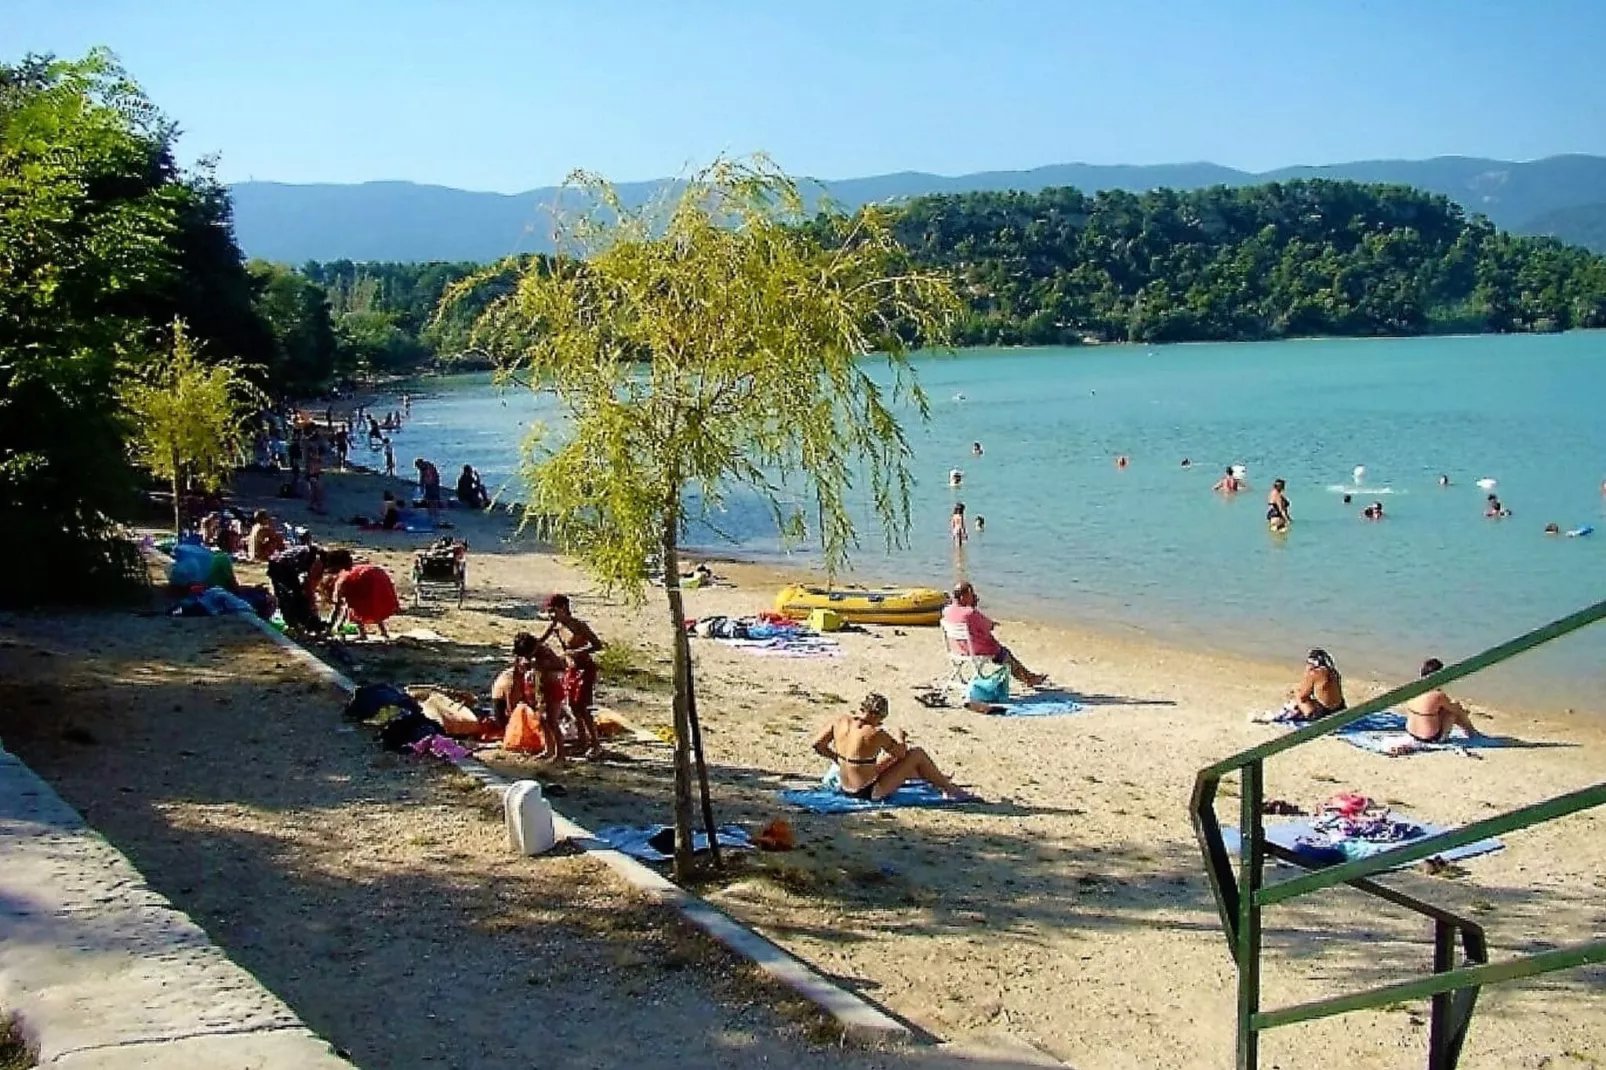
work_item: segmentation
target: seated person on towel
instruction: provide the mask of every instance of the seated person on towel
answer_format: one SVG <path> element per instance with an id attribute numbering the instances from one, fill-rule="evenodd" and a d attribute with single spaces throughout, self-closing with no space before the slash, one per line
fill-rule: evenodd
<path id="1" fill-rule="evenodd" d="M 277 553 L 286 548 L 286 540 L 266 510 L 257 510 L 253 516 L 253 521 L 247 539 L 247 547 L 250 559 L 257 562 L 267 562 Z"/>
<path id="2" fill-rule="evenodd" d="M 400 503 L 392 492 L 387 490 L 383 493 L 381 517 L 379 523 L 380 528 L 387 530 L 393 530 L 401 526 L 401 508 Z"/>
<path id="3" fill-rule="evenodd" d="M 1329 654 L 1320 648 L 1313 648 L 1308 652 L 1305 673 L 1300 685 L 1294 694 L 1289 709 L 1297 720 L 1313 720 L 1344 710 L 1347 706 L 1342 689 L 1342 677 Z"/>
<path id="4" fill-rule="evenodd" d="M 1008 648 L 1001 645 L 992 633 L 996 624 L 979 611 L 979 599 L 971 582 L 962 582 L 953 589 L 951 602 L 942 610 L 942 618 L 946 623 L 962 625 L 968 632 L 968 649 L 958 652 L 976 657 L 990 657 L 996 664 L 1007 664 L 1014 679 L 1036 688 L 1047 682 L 1047 674 L 1032 673 Z"/>
<path id="5" fill-rule="evenodd" d="M 905 733 L 900 728 L 895 736 L 883 727 L 889 710 L 887 698 L 872 692 L 864 700 L 857 712 L 837 717 L 822 729 L 813 741 L 813 749 L 820 755 L 837 763 L 840 785 L 844 793 L 858 799 L 880 801 L 897 791 L 905 782 L 916 779 L 924 780 L 940 790 L 945 797 L 961 801 L 975 801 L 977 797 L 961 789 L 937 768 L 922 748 L 907 746 Z"/>
<path id="6" fill-rule="evenodd" d="M 1447 742 L 1456 726 L 1462 728 L 1469 738 L 1481 735 L 1471 723 L 1469 711 L 1441 690 L 1435 689 L 1414 698 L 1403 706 L 1407 717 L 1406 731 L 1412 738 L 1424 743 Z M 1429 658 L 1422 665 L 1420 675 L 1425 677 L 1443 669 L 1443 664 L 1439 659 Z"/>

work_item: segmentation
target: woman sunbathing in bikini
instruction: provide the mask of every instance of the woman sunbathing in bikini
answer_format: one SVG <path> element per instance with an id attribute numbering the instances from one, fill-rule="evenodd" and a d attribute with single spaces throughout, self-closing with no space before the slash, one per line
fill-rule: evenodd
<path id="1" fill-rule="evenodd" d="M 978 797 L 960 788 L 938 769 L 923 749 L 908 746 L 905 733 L 900 729 L 895 736 L 884 729 L 888 709 L 887 698 L 872 692 L 864 700 L 857 712 L 838 717 L 824 727 L 813 741 L 813 748 L 820 755 L 837 762 L 842 792 L 855 798 L 878 801 L 892 794 L 907 781 L 921 779 L 933 785 L 946 797 L 958 801 L 976 801 Z"/>
<path id="2" fill-rule="evenodd" d="M 1301 720 L 1312 720 L 1346 709 L 1346 704 L 1342 688 L 1342 677 L 1329 654 L 1320 648 L 1313 648 L 1308 652 L 1305 674 L 1291 701 Z"/>
<path id="3" fill-rule="evenodd" d="M 1469 710 L 1448 696 L 1443 690 L 1435 689 L 1418 696 L 1403 705 L 1407 718 L 1406 732 L 1419 742 L 1432 743 L 1448 741 L 1454 728 L 1460 727 L 1470 738 L 1481 735 L 1471 722 Z M 1443 669 L 1443 664 L 1438 658 L 1428 658 L 1422 666 L 1420 676 L 1425 677 Z"/>

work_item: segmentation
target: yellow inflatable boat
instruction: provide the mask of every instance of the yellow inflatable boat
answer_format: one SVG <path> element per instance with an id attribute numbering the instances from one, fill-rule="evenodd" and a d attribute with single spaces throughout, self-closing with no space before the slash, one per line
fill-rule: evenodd
<path id="1" fill-rule="evenodd" d="M 794 619 L 805 619 L 816 609 L 831 609 L 844 621 L 863 624 L 936 625 L 948 597 L 943 592 L 927 588 L 831 588 L 793 584 L 781 590 L 775 602 L 775 612 Z"/>

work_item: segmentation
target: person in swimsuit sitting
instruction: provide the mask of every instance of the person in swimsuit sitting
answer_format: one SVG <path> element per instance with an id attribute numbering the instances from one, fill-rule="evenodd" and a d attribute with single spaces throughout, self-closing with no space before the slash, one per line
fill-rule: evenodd
<path id="1" fill-rule="evenodd" d="M 514 636 L 512 648 L 514 661 L 496 677 L 491 690 L 492 717 L 498 726 L 505 726 L 511 711 L 520 702 L 536 705 L 531 699 L 529 681 L 538 642 L 533 634 L 521 631 Z"/>
<path id="2" fill-rule="evenodd" d="M 1314 648 L 1308 651 L 1305 674 L 1292 699 L 1291 708 L 1299 720 L 1313 720 L 1344 710 L 1347 704 L 1342 691 L 1342 677 L 1329 654 L 1324 649 Z"/>
<path id="3" fill-rule="evenodd" d="M 1471 722 L 1469 711 L 1440 689 L 1434 689 L 1416 697 L 1403 705 L 1407 716 L 1406 732 L 1419 742 L 1430 743 L 1444 742 L 1449 739 L 1453 730 L 1459 726 L 1471 739 L 1481 735 Z M 1443 663 L 1438 658 L 1429 658 L 1421 665 L 1420 676 L 1425 677 L 1444 669 Z"/>
<path id="4" fill-rule="evenodd" d="M 816 753 L 837 763 L 842 793 L 860 799 L 878 801 L 884 799 L 908 781 L 921 779 L 937 788 L 947 798 L 960 801 L 976 801 L 978 797 L 960 788 L 938 769 L 922 748 L 908 746 L 905 732 L 890 733 L 883 727 L 888 714 L 888 701 L 882 694 L 870 693 L 863 701 L 858 711 L 835 718 L 820 731 L 812 743 Z"/>

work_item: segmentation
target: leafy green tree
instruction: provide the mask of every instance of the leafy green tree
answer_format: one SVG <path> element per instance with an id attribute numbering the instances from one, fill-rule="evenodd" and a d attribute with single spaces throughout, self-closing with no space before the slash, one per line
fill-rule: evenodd
<path id="1" fill-rule="evenodd" d="M 265 261 L 253 261 L 247 266 L 258 293 L 254 307 L 272 331 L 273 345 L 267 368 L 267 380 L 277 392 L 305 396 L 319 393 L 355 366 L 344 359 L 334 329 L 328 298 L 324 289 L 290 268 Z"/>
<path id="2" fill-rule="evenodd" d="M 640 600 L 649 574 L 661 568 L 674 655 L 676 873 L 687 877 L 691 863 L 693 766 L 703 768 L 679 578 L 679 545 L 688 526 L 742 488 L 766 499 L 786 537 L 817 539 L 829 567 L 838 568 L 857 539 L 847 499 L 858 478 L 867 481 L 873 508 L 891 541 L 907 532 L 910 449 L 891 402 L 905 396 L 926 411 L 906 358 L 905 328 L 930 342 L 945 341 L 958 301 L 940 274 L 907 268 L 885 215 L 876 209 L 810 229 L 799 227 L 803 205 L 794 182 L 761 157 L 746 161 L 722 159 L 690 178 L 671 202 L 638 209 L 626 207 L 607 183 L 582 173 L 570 179 L 593 210 L 566 223 L 567 260 L 526 262 L 511 293 L 493 301 L 476 323 L 476 341 L 502 359 L 504 371 L 554 395 L 566 421 L 551 433 L 537 428 L 527 444 L 527 514 L 607 588 Z M 893 373 L 890 389 L 871 378 L 866 359 L 875 353 Z M 481 280 L 470 278 L 451 291 L 447 308 Z"/>
<path id="3" fill-rule="evenodd" d="M 1302 180 L 1254 187 L 1085 194 L 1073 189 L 1047 189 L 1035 194 L 989 192 L 916 198 L 898 210 L 895 228 L 917 263 L 957 275 L 968 309 L 957 328 L 959 341 L 974 344 L 1073 344 L 1081 339 L 1151 341 L 1254 339 L 1318 334 L 1407 335 L 1436 330 L 1527 331 L 1589 326 L 1602 322 L 1604 259 L 1547 239 L 1510 237 L 1480 219 L 1469 220 L 1448 199 L 1404 187 Z"/>
<path id="4" fill-rule="evenodd" d="M 123 383 L 120 396 L 133 428 L 131 444 L 136 462 L 172 486 L 175 534 L 183 531 L 182 503 L 187 487 L 218 490 L 243 461 L 251 433 L 250 418 L 266 398 L 230 363 L 203 364 L 186 334 L 183 321 L 173 321 L 171 348 L 143 369 L 143 376 Z"/>
<path id="5" fill-rule="evenodd" d="M 171 282 L 176 271 L 170 251 L 187 195 L 180 184 L 164 179 L 168 126 L 108 53 L 98 50 L 79 62 L 32 57 L 15 66 L 0 66 L 0 509 L 8 518 L 0 528 L 0 558 L 32 562 L 2 588 L 8 601 L 102 595 L 137 563 L 116 535 L 109 515 L 121 511 L 130 498 L 132 478 L 123 447 L 123 425 L 113 400 L 123 367 L 143 351 L 150 326 L 141 309 L 152 293 Z"/>

